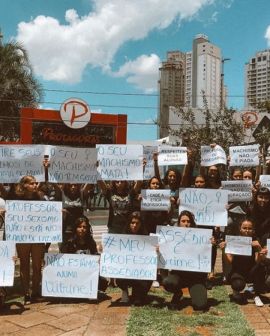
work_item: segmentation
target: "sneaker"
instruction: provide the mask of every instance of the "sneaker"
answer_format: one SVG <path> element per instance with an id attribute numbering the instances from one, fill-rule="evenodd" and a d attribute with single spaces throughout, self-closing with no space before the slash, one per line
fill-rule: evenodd
<path id="1" fill-rule="evenodd" d="M 261 300 L 259 296 L 255 296 L 254 299 L 255 305 L 258 307 L 263 307 L 264 305 L 264 304 Z"/>
<path id="2" fill-rule="evenodd" d="M 161 287 L 160 286 L 159 282 L 155 280 L 154 282 L 153 280 L 152 287 L 157 288 Z"/>

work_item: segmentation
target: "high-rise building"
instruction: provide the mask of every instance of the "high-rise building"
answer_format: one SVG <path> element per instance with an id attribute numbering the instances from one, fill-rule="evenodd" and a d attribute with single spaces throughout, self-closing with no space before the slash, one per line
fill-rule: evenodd
<path id="1" fill-rule="evenodd" d="M 193 41 L 192 56 L 192 73 L 191 108 L 204 108 L 203 95 L 204 94 L 207 100 L 209 110 L 210 109 L 215 109 L 219 108 L 220 104 L 221 82 L 221 63 L 222 61 L 220 48 L 210 43 L 207 36 L 201 34 L 197 35 Z"/>
<path id="2" fill-rule="evenodd" d="M 160 92 L 160 110 L 159 119 L 160 127 L 159 136 L 164 137 L 168 135 L 169 108 L 171 106 L 183 106 L 185 101 L 185 54 L 179 51 L 169 51 L 167 54 L 167 60 L 163 62 L 159 70 L 160 70 L 159 88 Z"/>
<path id="3" fill-rule="evenodd" d="M 270 100 L 270 49 L 258 52 L 257 52 L 255 56 L 245 65 L 245 108 L 256 107 L 258 103 L 264 102 Z"/>
<path id="4" fill-rule="evenodd" d="M 198 34 L 193 41 L 192 51 L 184 53 L 177 51 L 168 52 L 166 61 L 162 63 L 160 70 L 160 78 L 159 82 L 160 92 L 160 106 L 159 115 L 160 129 L 159 136 L 163 137 L 168 136 L 169 106 L 180 106 L 194 108 L 204 108 L 203 94 L 205 95 L 209 109 L 218 109 L 221 105 L 221 68 L 222 60 L 220 48 L 210 43 L 206 35 Z M 225 91 L 223 87 L 223 101 L 227 100 L 224 94 Z"/>

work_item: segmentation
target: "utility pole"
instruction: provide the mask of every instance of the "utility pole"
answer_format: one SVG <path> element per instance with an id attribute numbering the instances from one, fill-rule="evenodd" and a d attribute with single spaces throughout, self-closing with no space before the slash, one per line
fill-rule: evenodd
<path id="1" fill-rule="evenodd" d="M 224 89 L 224 64 L 225 62 L 230 60 L 230 58 L 222 58 L 221 63 L 221 74 L 220 91 L 220 110 L 223 110 L 225 104 L 224 103 L 224 99 L 223 95 Z"/>
<path id="2" fill-rule="evenodd" d="M 0 27 L 0 46 L 1 46 L 4 44 L 2 43 L 3 35 Z"/>

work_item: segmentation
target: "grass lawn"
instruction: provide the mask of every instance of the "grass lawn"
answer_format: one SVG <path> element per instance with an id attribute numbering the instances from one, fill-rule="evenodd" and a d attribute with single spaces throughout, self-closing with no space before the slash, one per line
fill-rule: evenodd
<path id="1" fill-rule="evenodd" d="M 166 304 L 170 301 L 171 295 L 166 294 L 162 289 L 155 289 L 149 293 L 151 302 L 147 305 L 142 307 L 132 307 L 130 317 L 127 326 L 127 336 L 174 336 L 178 335 L 193 336 L 212 336 L 216 335 L 223 336 L 254 336 L 254 332 L 249 327 L 244 317 L 236 304 L 230 302 L 225 286 L 217 286 L 208 292 L 209 302 L 211 307 L 208 312 L 204 313 L 194 312 L 190 304 L 190 299 L 186 297 L 181 302 L 181 308 L 178 310 L 169 310 Z"/>

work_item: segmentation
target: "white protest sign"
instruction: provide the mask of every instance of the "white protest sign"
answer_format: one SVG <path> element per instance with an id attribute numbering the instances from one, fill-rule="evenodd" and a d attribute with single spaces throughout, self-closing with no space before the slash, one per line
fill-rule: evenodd
<path id="1" fill-rule="evenodd" d="M 97 179 L 97 152 L 96 148 L 81 148 L 58 146 L 46 146 L 46 154 L 49 155 L 50 165 L 48 171 L 49 177 L 49 181 L 55 183 L 87 183 L 92 184 L 96 183 Z"/>
<path id="2" fill-rule="evenodd" d="M 171 191 L 166 189 L 160 190 L 162 189 L 156 190 L 145 189 L 141 191 L 142 198 L 141 203 L 141 210 L 148 211 L 156 210 L 163 211 L 167 211 L 169 210 L 171 205 L 170 203 Z"/>
<path id="3" fill-rule="evenodd" d="M 252 254 L 252 238 L 250 237 L 240 236 L 236 236 L 226 235 L 226 239 L 225 237 L 226 242 L 225 253 L 227 253 L 235 255 L 240 255 L 251 256 Z"/>
<path id="4" fill-rule="evenodd" d="M 0 286 L 13 286 L 14 280 L 15 263 L 14 262 L 12 258 L 15 256 L 15 244 L 14 242 L 6 241 L 0 241 Z"/>
<path id="5" fill-rule="evenodd" d="M 212 229 L 187 228 L 177 227 L 157 226 L 157 233 L 159 237 L 159 256 L 158 267 L 165 269 L 179 270 L 199 272 L 211 272 L 211 262 L 212 244 L 211 246 Z"/>
<path id="6" fill-rule="evenodd" d="M 42 296 L 55 297 L 89 298 L 93 299 L 97 298 L 99 272 L 99 256 L 94 255 L 76 254 L 57 254 L 45 253 L 45 266 L 43 270 L 42 281 Z"/>
<path id="7" fill-rule="evenodd" d="M 100 275 L 105 277 L 150 280 L 156 280 L 157 268 L 157 256 L 156 247 L 158 243 L 158 237 L 149 236 L 116 234 L 115 234 L 103 234 L 102 237 L 103 252 L 100 261 Z"/>
<path id="8" fill-rule="evenodd" d="M 62 242 L 62 202 L 31 201 L 8 201 L 6 203 L 5 226 L 6 240 L 21 243 L 55 243 Z"/>
<path id="9" fill-rule="evenodd" d="M 270 191 L 270 175 L 260 175 L 260 176 L 259 180 L 261 184 L 261 187 L 267 187 Z"/>
<path id="10" fill-rule="evenodd" d="M 45 146 L 43 145 L 0 145 L 0 179 L 1 183 L 18 183 L 21 178 L 26 175 L 36 176 L 35 177 L 37 181 L 41 182 L 45 180 L 44 174 L 43 161 Z"/>
<path id="11" fill-rule="evenodd" d="M 223 181 L 221 182 L 223 190 L 229 190 L 228 201 L 231 202 L 244 202 L 251 201 L 252 199 L 252 181 L 250 180 L 237 180 L 233 181 Z"/>
<path id="12" fill-rule="evenodd" d="M 187 149 L 186 147 L 166 146 L 163 145 L 158 147 L 158 153 L 159 151 L 158 158 L 158 164 L 159 166 L 178 165 L 186 165 L 187 163 Z"/>
<path id="13" fill-rule="evenodd" d="M 96 146 L 98 153 L 98 171 L 100 175 L 100 180 L 143 180 L 143 145 L 98 145 Z"/>
<path id="14" fill-rule="evenodd" d="M 259 153 L 260 153 L 258 144 L 254 144 L 256 145 L 237 146 L 231 147 L 229 148 L 230 160 L 230 166 L 245 166 L 243 167 L 258 166 L 259 164 Z"/>
<path id="15" fill-rule="evenodd" d="M 179 189 L 180 193 L 179 197 L 180 199 L 179 213 L 184 210 L 187 210 L 193 213 L 195 217 L 195 221 L 197 225 L 216 226 L 227 226 L 227 213 L 226 206 L 228 203 L 228 191 L 219 189 L 212 189 L 190 188 L 182 188 L 184 189 Z"/>
<path id="16" fill-rule="evenodd" d="M 265 257 L 270 258 L 270 239 L 267 239 L 267 256 Z"/>
<path id="17" fill-rule="evenodd" d="M 150 180 L 153 176 L 157 175 L 155 173 L 154 165 L 153 154 L 158 151 L 158 146 L 143 146 L 143 154 L 144 158 L 146 161 L 146 163 L 143 174 L 143 179 L 146 180 Z M 159 171 L 161 178 L 162 178 L 164 174 L 162 169 L 159 169 Z"/>
<path id="18" fill-rule="evenodd" d="M 207 167 L 213 165 L 219 164 L 223 164 L 226 165 L 227 163 L 227 159 L 226 154 L 224 150 L 221 146 L 217 145 L 215 147 L 207 146 L 201 146 L 201 166 L 205 166 Z"/>

